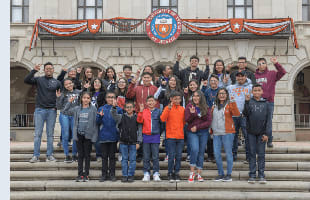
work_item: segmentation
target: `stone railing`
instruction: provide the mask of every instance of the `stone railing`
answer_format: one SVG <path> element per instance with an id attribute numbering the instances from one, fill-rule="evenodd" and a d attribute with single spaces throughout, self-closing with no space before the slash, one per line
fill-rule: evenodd
<path id="1" fill-rule="evenodd" d="M 310 128 L 310 114 L 295 114 L 295 128 Z"/>

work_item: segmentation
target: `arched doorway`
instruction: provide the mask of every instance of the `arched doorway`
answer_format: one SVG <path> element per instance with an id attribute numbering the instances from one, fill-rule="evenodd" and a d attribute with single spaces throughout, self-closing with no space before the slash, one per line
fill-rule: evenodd
<path id="1" fill-rule="evenodd" d="M 310 78 L 309 80 L 310 74 L 310 65 L 308 65 L 302 69 L 297 75 L 294 81 L 293 90 L 294 88 L 294 111 L 295 119 L 296 139 L 299 140 L 310 140 L 310 133 L 309 135 L 310 127 Z"/>
<path id="2" fill-rule="evenodd" d="M 33 115 L 35 107 L 35 87 L 30 85 L 25 84 L 24 81 L 25 76 L 29 73 L 29 70 L 22 66 L 17 65 L 10 68 L 10 126 L 17 127 L 30 127 L 34 126 L 33 121 Z"/>

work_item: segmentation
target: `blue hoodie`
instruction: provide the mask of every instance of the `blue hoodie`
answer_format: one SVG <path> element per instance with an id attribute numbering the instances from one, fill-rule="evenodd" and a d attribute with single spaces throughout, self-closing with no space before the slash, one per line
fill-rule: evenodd
<path id="1" fill-rule="evenodd" d="M 104 115 L 102 116 L 98 114 L 97 113 L 96 120 L 96 121 L 99 127 L 99 131 L 98 136 L 99 140 L 101 143 L 106 142 L 117 142 L 119 139 L 118 128 L 117 130 L 116 122 L 113 118 L 110 112 L 112 107 L 112 105 L 111 105 L 105 104 L 107 105 L 102 106 L 98 109 L 98 113 L 99 113 L 103 110 Z M 116 107 L 117 111 L 117 114 L 123 114 L 122 108 Z"/>
<path id="2" fill-rule="evenodd" d="M 206 86 L 203 86 L 201 90 L 204 94 L 206 99 L 207 105 L 210 107 L 208 108 L 212 108 L 214 102 L 216 98 L 217 92 L 218 92 L 220 88 L 219 87 L 215 89 L 210 88 L 212 87 L 207 88 Z"/>
<path id="3" fill-rule="evenodd" d="M 251 84 L 247 81 L 242 85 L 241 85 L 237 82 L 236 84 L 228 86 L 227 89 L 229 93 L 230 97 L 233 96 L 235 97 L 235 100 L 237 104 L 237 106 L 241 114 L 243 112 L 245 101 L 245 97 L 247 94 L 251 94 L 252 88 L 252 84 Z"/>

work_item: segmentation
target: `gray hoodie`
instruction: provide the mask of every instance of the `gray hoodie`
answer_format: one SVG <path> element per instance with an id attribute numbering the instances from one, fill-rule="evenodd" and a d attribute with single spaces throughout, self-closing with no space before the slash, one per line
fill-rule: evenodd
<path id="1" fill-rule="evenodd" d="M 247 94 L 251 94 L 252 86 L 247 80 L 243 85 L 241 85 L 237 82 L 236 84 L 228 86 L 227 89 L 229 93 L 230 97 L 233 96 L 235 97 L 235 100 L 237 104 L 237 106 L 241 114 L 243 112 L 245 101 L 245 97 Z"/>
<path id="2" fill-rule="evenodd" d="M 75 97 L 74 101 L 72 103 L 71 107 L 78 106 L 80 103 L 80 98 L 79 96 L 82 91 L 76 89 L 71 92 L 62 92 L 60 97 L 57 97 L 56 101 L 56 105 L 57 109 L 59 109 L 61 113 L 65 115 L 69 115 L 67 111 L 64 111 L 65 105 L 67 104 L 71 97 Z"/>
<path id="3" fill-rule="evenodd" d="M 219 110 L 217 106 L 214 107 L 213 111 L 213 115 L 211 127 L 214 135 L 223 135 L 227 134 L 225 132 L 225 108 L 227 104 Z"/>

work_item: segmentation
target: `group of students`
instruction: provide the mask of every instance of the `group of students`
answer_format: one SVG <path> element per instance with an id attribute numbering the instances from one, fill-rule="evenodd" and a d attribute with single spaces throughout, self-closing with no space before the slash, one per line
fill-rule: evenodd
<path id="1" fill-rule="evenodd" d="M 168 182 L 180 181 L 180 170 L 185 138 L 190 168 L 188 182 L 203 181 L 202 172 L 206 147 L 208 145 L 208 157 L 214 157 L 218 168 L 218 175 L 214 181 L 232 181 L 233 162 L 237 160 L 238 142 L 239 129 L 241 128 L 245 141 L 246 157 L 245 163 L 249 163 L 249 183 L 254 183 L 256 178 L 256 153 L 257 155 L 259 183 L 266 183 L 264 172 L 265 164 L 265 146 L 272 147 L 272 125 L 273 105 L 276 83 L 286 72 L 282 66 L 278 63 L 276 58 L 270 58 L 277 71 L 268 71 L 266 58 L 258 58 L 255 75 L 246 68 L 247 62 L 245 57 L 238 57 L 238 69 L 232 72 L 232 65 L 225 66 L 223 60 L 215 60 L 213 72 L 209 74 L 209 60 L 205 58 L 206 68 L 202 72 L 198 67 L 200 59 L 196 56 L 190 57 L 190 67 L 180 70 L 179 65 L 182 55 L 177 53 L 177 61 L 173 67 L 161 65 L 157 67 L 160 76 L 156 77 L 154 68 L 150 66 L 145 66 L 140 76 L 140 68 L 132 77 L 132 66 L 126 64 L 123 68 L 123 73 L 116 73 L 113 67 L 108 67 L 104 73 L 100 70 L 95 78 L 91 68 L 71 68 L 60 73 L 57 80 L 53 78 L 54 66 L 49 62 L 44 65 L 45 76 L 33 76 L 40 69 L 40 65 L 36 66 L 25 79 L 25 83 L 32 84 L 37 86 L 35 121 L 34 153 L 30 163 L 39 162 L 41 138 L 45 121 L 47 129 L 47 156 L 46 161 L 57 161 L 53 156 L 53 134 L 56 116 L 56 109 L 60 110 L 59 120 L 61 127 L 61 139 L 65 157 L 64 162 L 78 161 L 78 174 L 76 181 L 80 182 L 89 180 L 89 173 L 92 145 L 96 147 L 96 159 L 102 161 L 102 172 L 100 183 L 107 180 L 116 181 L 115 170 L 117 145 L 119 141 L 119 151 L 122 156 L 122 182 L 134 182 L 136 160 L 143 158 L 143 168 L 144 176 L 142 181 L 151 181 L 151 161 L 153 181 L 160 181 L 159 152 L 160 139 L 163 134 L 168 166 Z M 221 154 L 222 146 L 226 154 L 227 174 L 224 173 Z M 72 149 L 72 159 L 69 155 L 68 145 L 71 136 L 73 140 Z M 64 78 L 67 72 L 69 77 Z"/>

